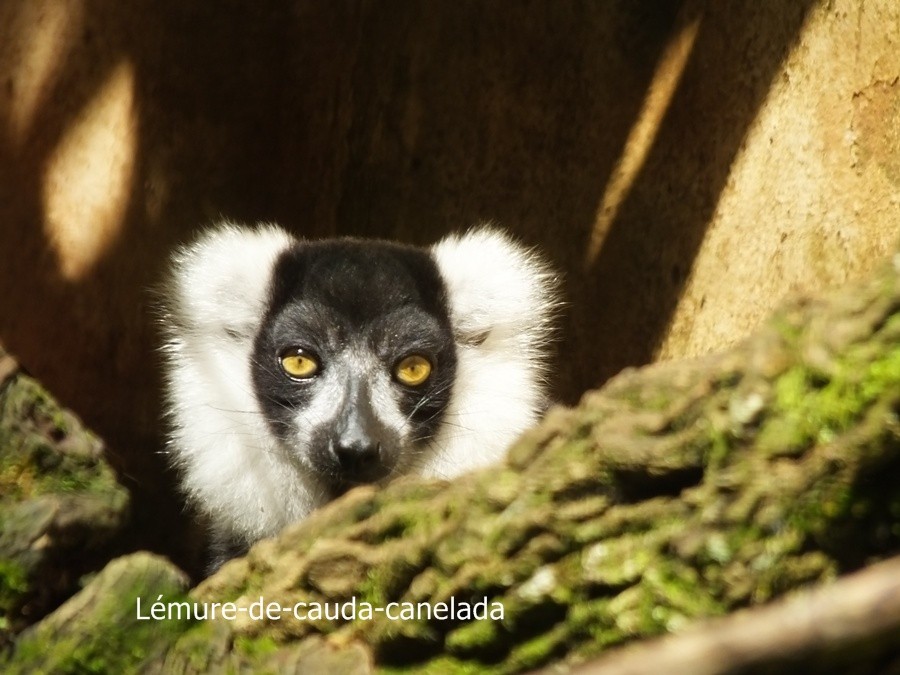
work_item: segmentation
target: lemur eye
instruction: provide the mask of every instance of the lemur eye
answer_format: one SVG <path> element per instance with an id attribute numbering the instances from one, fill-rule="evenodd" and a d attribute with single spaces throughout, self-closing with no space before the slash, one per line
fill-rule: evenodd
<path id="1" fill-rule="evenodd" d="M 398 382 L 407 386 L 414 387 L 422 384 L 430 377 L 432 370 L 432 364 L 425 358 L 418 355 L 412 355 L 406 357 L 399 362 L 395 368 L 394 374 Z"/>
<path id="2" fill-rule="evenodd" d="M 282 353 L 280 357 L 280 361 L 282 368 L 290 377 L 300 379 L 306 379 L 315 376 L 318 372 L 320 367 L 317 358 L 312 354 L 300 348 L 292 348 Z"/>

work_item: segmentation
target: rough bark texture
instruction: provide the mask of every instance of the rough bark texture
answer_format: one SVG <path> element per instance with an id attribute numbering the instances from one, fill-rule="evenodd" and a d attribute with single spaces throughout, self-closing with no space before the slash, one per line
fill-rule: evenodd
<path id="1" fill-rule="evenodd" d="M 13 361 L 0 352 L 0 647 L 15 633 L 56 607 L 78 588 L 79 578 L 102 567 L 113 557 L 124 550 L 123 532 L 129 516 L 129 497 L 103 458 L 103 444 L 86 430 L 71 412 L 61 409 L 52 397 L 33 379 L 19 372 Z"/>
<path id="2" fill-rule="evenodd" d="M 147 553 L 138 553 L 112 561 L 90 584 L 42 622 L 24 633 L 17 641 L 13 661 L 5 666 L 4 672 L 28 674 L 35 673 L 132 673 L 140 664 L 161 651 L 188 625 L 186 621 L 169 621 L 162 623 L 140 620 L 135 610 L 138 597 L 146 604 L 152 603 L 160 594 L 173 601 L 181 599 L 187 586 L 187 577 L 164 559 Z"/>
<path id="3" fill-rule="evenodd" d="M 561 660 L 572 664 L 639 638 L 677 631 L 694 620 L 764 603 L 793 589 L 827 581 L 900 549 L 900 499 L 895 478 L 900 468 L 900 264 L 899 257 L 869 283 L 820 300 L 798 302 L 776 315 L 763 330 L 728 354 L 623 373 L 601 391 L 589 393 L 575 409 L 553 409 L 542 424 L 514 446 L 505 465 L 463 477 L 447 485 L 406 479 L 380 491 L 359 488 L 273 539 L 262 542 L 191 592 L 192 600 L 249 606 L 260 598 L 290 606 L 299 601 L 438 602 L 482 599 L 503 603 L 504 619 L 455 622 L 419 619 L 396 622 L 378 614 L 371 620 L 250 620 L 166 624 L 171 637 L 144 648 L 140 632 L 129 645 L 148 656 L 141 666 L 149 672 L 334 668 L 346 671 L 519 672 Z M 62 616 L 79 618 L 68 630 L 84 633 L 108 632 L 112 646 L 124 639 L 114 628 L 133 625 L 135 594 L 123 594 L 115 604 L 97 590 L 113 572 L 107 569 L 93 584 L 20 640 L 7 667 L 24 670 L 71 657 L 72 647 L 58 651 L 53 629 Z M 870 668 L 886 656 L 883 651 L 862 649 L 842 653 L 844 661 Z M 146 604 L 174 590 L 151 584 L 139 591 Z"/>
<path id="4" fill-rule="evenodd" d="M 680 634 L 643 642 L 613 652 L 573 671 L 573 675 L 629 675 L 664 672 L 668 675 L 709 675 L 726 672 L 896 673 L 900 670 L 900 558 L 894 558 L 842 579 L 833 585 L 799 593 L 764 607 L 740 611 L 725 618 L 701 622 Z"/>

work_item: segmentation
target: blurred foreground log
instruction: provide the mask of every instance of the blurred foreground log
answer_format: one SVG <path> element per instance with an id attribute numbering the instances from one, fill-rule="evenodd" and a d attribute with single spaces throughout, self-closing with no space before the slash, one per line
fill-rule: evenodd
<path id="1" fill-rule="evenodd" d="M 739 611 L 727 617 L 698 623 L 682 633 L 634 644 L 574 670 L 574 675 L 629 675 L 664 672 L 668 675 L 709 675 L 726 672 L 814 672 L 819 673 L 900 672 L 900 556 L 842 579 L 832 585 L 803 592 L 763 607 Z"/>
<path id="2" fill-rule="evenodd" d="M 900 255 L 869 283 L 785 308 L 754 336 L 728 353 L 624 373 L 571 409 L 557 409 L 512 448 L 507 463 L 445 484 L 404 479 L 383 490 L 360 488 L 226 566 L 190 593 L 191 602 L 234 602 L 236 618 L 230 621 L 162 621 L 151 648 L 135 625 L 135 602 L 173 601 L 171 585 L 157 590 L 146 583 L 147 555 L 114 562 L 116 578 L 141 580 L 140 591 L 120 592 L 116 603 L 96 591 L 109 584 L 110 568 L 67 604 L 18 638 L 5 669 L 14 671 L 84 669 L 76 650 L 110 671 L 140 668 L 149 672 L 205 672 L 213 670 L 343 671 L 518 672 L 558 662 L 574 664 L 636 639 L 683 630 L 690 622 L 765 603 L 792 590 L 826 582 L 900 550 L 900 293 Z M 291 608 L 297 603 L 369 603 L 376 609 L 397 601 L 415 609 L 411 618 L 392 621 L 382 609 L 370 617 L 297 619 L 291 612 L 255 619 L 248 610 L 261 601 Z M 873 668 L 897 653 L 894 641 L 820 640 L 822 648 L 845 649 L 829 662 Z M 502 616 L 450 620 L 424 617 L 422 607 L 452 602 L 502 608 Z M 725 672 L 742 664 L 722 661 L 706 672 Z M 804 646 L 799 662 L 823 656 Z M 103 649 L 105 642 L 132 648 Z M 847 632 L 864 623 L 848 620 Z"/>

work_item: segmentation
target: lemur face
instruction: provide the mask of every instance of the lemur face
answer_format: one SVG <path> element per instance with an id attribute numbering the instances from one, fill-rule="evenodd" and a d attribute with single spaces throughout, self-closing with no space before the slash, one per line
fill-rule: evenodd
<path id="1" fill-rule="evenodd" d="M 557 302 L 557 278 L 539 256 L 493 228 L 479 228 L 461 236 L 450 235 L 428 249 L 353 239 L 302 241 L 275 226 L 243 227 L 222 223 L 176 253 L 163 292 L 164 360 L 169 441 L 167 449 L 187 497 L 211 526 L 217 556 L 213 567 L 261 538 L 272 535 L 358 483 L 382 483 L 402 473 L 446 479 L 502 459 L 508 445 L 535 420 L 546 404 L 547 345 Z"/>
<path id="2" fill-rule="evenodd" d="M 384 243 L 346 240 L 305 244 L 282 252 L 274 268 L 266 313 L 254 342 L 250 366 L 254 391 L 270 431 L 281 443 L 291 460 L 311 471 L 328 495 L 337 495 L 356 484 L 380 481 L 407 472 L 426 451 L 442 421 L 451 396 L 456 369 L 456 354 L 443 284 L 434 261 L 421 250 Z"/>

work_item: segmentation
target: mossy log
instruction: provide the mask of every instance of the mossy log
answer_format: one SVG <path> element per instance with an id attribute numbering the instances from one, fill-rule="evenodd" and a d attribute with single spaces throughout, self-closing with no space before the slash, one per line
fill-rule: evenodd
<path id="1" fill-rule="evenodd" d="M 122 536 L 129 519 L 129 496 L 103 458 L 104 446 L 73 414 L 65 410 L 32 378 L 20 372 L 12 360 L 0 353 L 0 649 L 21 629 L 39 619 L 75 592 L 83 575 L 98 571 L 113 557 L 123 552 Z"/>
<path id="2" fill-rule="evenodd" d="M 334 669 L 351 671 L 519 672 L 559 661 L 575 663 L 636 639 L 677 631 L 693 621 L 764 603 L 791 590 L 826 582 L 900 550 L 900 284 L 899 257 L 868 284 L 787 306 L 755 335 L 728 353 L 622 373 L 601 390 L 587 394 L 575 409 L 552 409 L 543 422 L 513 446 L 506 463 L 444 484 L 407 479 L 383 489 L 360 488 L 227 565 L 190 593 L 196 602 L 233 602 L 240 611 L 263 599 L 288 608 L 299 602 L 372 604 L 486 601 L 502 606 L 503 619 L 442 620 L 419 617 L 397 622 L 378 612 L 372 618 L 299 620 L 289 613 L 257 620 L 239 611 L 236 620 L 184 623 L 140 665 L 147 672 L 182 672 Z M 9 665 L 23 668 L 47 664 L 34 658 L 41 625 L 20 639 Z M 82 631 L 112 631 L 122 621 L 82 603 Z"/>
<path id="3" fill-rule="evenodd" d="M 772 603 L 738 611 L 725 617 L 697 622 L 684 631 L 655 639 L 644 640 L 611 652 L 573 670 L 573 675 L 632 675 L 663 672 L 667 675 L 712 675 L 722 673 L 833 673 L 843 675 L 851 673 L 900 673 L 900 556 L 841 578 L 836 583 L 793 593 Z"/>

